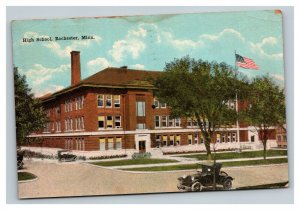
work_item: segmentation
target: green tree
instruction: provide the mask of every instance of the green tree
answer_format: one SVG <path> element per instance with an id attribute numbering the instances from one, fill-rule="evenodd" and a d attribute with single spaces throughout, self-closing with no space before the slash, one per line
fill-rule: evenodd
<path id="1" fill-rule="evenodd" d="M 250 88 L 248 98 L 249 105 L 245 112 L 245 118 L 250 124 L 254 126 L 262 141 L 264 149 L 264 159 L 266 159 L 266 150 L 267 142 L 270 136 L 271 132 L 271 127 L 281 126 L 282 128 L 285 123 L 286 119 L 285 109 L 285 97 L 284 90 L 277 86 L 267 74 L 266 76 L 258 77 L 254 79 L 251 83 L 249 87 Z"/>
<path id="2" fill-rule="evenodd" d="M 15 101 L 16 125 L 16 134 L 17 146 L 20 146 L 30 141 L 27 136 L 31 133 L 42 129 L 47 121 L 47 118 L 39 100 L 31 93 L 31 90 L 26 82 L 26 77 L 18 72 L 18 68 L 14 67 Z"/>
<path id="3" fill-rule="evenodd" d="M 185 117 L 193 119 L 199 127 L 203 135 L 205 147 L 207 152 L 208 160 L 211 160 L 211 150 L 210 146 L 215 132 L 218 128 L 223 127 L 232 126 L 236 121 L 238 116 L 235 109 L 231 109 L 227 103 L 230 100 L 234 100 L 238 87 L 241 93 L 245 82 L 244 79 L 237 79 L 238 77 L 232 67 L 224 63 L 211 62 L 193 59 L 187 56 L 180 59 L 175 59 L 171 62 L 166 64 L 164 71 L 161 76 L 155 79 L 154 83 L 157 90 L 155 93 L 156 97 L 161 101 L 167 103 L 171 110 L 171 117 Z"/>

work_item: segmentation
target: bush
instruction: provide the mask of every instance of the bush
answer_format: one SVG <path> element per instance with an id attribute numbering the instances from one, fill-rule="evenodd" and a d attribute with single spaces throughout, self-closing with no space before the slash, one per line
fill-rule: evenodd
<path id="1" fill-rule="evenodd" d="M 33 158 L 48 159 L 58 159 L 58 156 L 56 155 L 46 155 L 38 152 L 34 152 L 29 150 L 22 150 L 24 155 L 24 157 L 29 158 Z"/>
<path id="2" fill-rule="evenodd" d="M 127 157 L 127 154 L 122 154 L 120 155 L 113 155 L 99 156 L 94 156 L 89 158 L 89 160 L 97 160 L 106 159 L 121 158 Z"/>
<path id="3" fill-rule="evenodd" d="M 147 152 L 143 153 L 135 153 L 132 155 L 132 159 L 147 159 L 151 157 L 151 153 L 150 152 Z"/>

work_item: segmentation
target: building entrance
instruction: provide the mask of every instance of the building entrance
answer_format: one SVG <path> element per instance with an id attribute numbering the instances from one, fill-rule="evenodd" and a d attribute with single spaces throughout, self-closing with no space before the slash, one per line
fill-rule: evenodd
<path id="1" fill-rule="evenodd" d="M 143 153 L 146 152 L 146 141 L 139 141 L 139 153 Z"/>

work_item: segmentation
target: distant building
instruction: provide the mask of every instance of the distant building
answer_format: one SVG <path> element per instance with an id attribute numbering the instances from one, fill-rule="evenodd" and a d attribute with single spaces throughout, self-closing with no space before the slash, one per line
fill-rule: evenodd
<path id="1" fill-rule="evenodd" d="M 286 125 L 283 125 L 283 127 L 279 126 L 277 127 L 276 132 L 276 139 L 278 147 L 285 148 L 287 148 L 287 142 L 286 129 Z"/>
<path id="2" fill-rule="evenodd" d="M 149 82 L 148 78 L 159 77 L 162 72 L 158 71 L 132 70 L 126 67 L 116 68 L 109 67 L 81 81 L 80 52 L 71 51 L 71 86 L 59 91 L 41 98 L 44 107 L 49 118 L 49 122 L 42 133 L 34 133 L 29 137 L 41 139 L 40 143 L 33 145 L 54 148 L 62 148 L 83 151 L 96 151 L 100 154 L 119 154 L 130 152 L 180 152 L 205 150 L 202 135 L 196 124 L 189 119 L 181 118 L 172 119 L 167 104 L 159 102 L 155 97 L 153 85 Z M 214 137 L 217 149 L 234 149 L 239 147 L 257 149 L 262 147 L 257 134 L 253 131 L 253 127 L 240 123 L 239 135 L 240 143 L 237 139 L 237 130 L 235 126 L 224 129 L 220 129 Z M 268 146 L 277 146 L 274 128 L 271 133 L 271 138 L 268 142 Z M 236 105 L 235 101 L 229 101 L 228 106 L 234 110 Z M 239 107 L 243 108 L 246 104 L 239 102 Z"/>

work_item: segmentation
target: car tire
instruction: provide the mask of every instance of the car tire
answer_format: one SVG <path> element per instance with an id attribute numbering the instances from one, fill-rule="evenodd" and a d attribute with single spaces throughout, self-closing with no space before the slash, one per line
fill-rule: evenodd
<path id="1" fill-rule="evenodd" d="M 201 191 L 203 190 L 203 186 L 200 182 L 197 182 L 193 183 L 191 188 L 192 192 Z"/>
<path id="2" fill-rule="evenodd" d="M 230 190 L 232 187 L 232 180 L 228 178 L 223 182 L 223 189 L 226 190 Z"/>
<path id="3" fill-rule="evenodd" d="M 17 161 L 17 166 L 18 170 L 22 169 L 23 168 L 23 164 L 22 161 Z"/>

